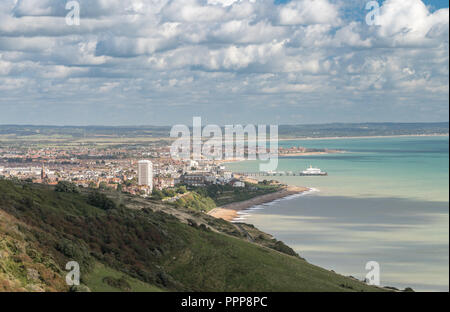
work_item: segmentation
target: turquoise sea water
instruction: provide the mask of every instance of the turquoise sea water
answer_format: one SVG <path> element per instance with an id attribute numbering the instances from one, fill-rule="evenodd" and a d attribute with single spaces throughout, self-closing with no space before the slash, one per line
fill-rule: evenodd
<path id="1" fill-rule="evenodd" d="M 328 177 L 273 177 L 279 181 L 294 185 L 311 187 L 319 191 L 251 208 L 242 214 L 246 222 L 250 223 L 286 242 L 310 262 L 346 275 L 352 275 L 363 280 L 366 274 L 365 265 L 369 260 L 381 263 L 381 284 L 403 288 L 409 286 L 419 290 L 448 290 L 449 258 L 449 216 L 449 138 L 437 137 L 407 137 L 279 141 L 281 146 L 299 146 L 342 150 L 346 153 L 336 154 L 280 158 L 278 171 L 300 171 L 312 165 L 330 173 Z M 253 161 L 226 164 L 232 171 L 258 171 L 258 162 Z"/>

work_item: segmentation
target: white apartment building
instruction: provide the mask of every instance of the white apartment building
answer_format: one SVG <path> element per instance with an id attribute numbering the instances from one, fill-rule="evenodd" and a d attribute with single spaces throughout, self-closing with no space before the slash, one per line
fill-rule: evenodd
<path id="1" fill-rule="evenodd" d="M 147 160 L 142 160 L 138 162 L 138 182 L 140 186 L 148 186 L 151 191 L 153 188 L 153 165 L 151 161 Z"/>

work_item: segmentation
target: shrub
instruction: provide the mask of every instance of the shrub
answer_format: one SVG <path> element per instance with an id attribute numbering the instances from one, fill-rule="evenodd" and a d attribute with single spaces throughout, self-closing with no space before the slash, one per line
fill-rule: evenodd
<path id="1" fill-rule="evenodd" d="M 100 182 L 99 187 L 100 190 L 108 190 L 109 188 L 107 183 L 105 182 Z"/>
<path id="2" fill-rule="evenodd" d="M 96 191 L 89 193 L 88 200 L 88 204 L 100 208 L 104 210 L 116 209 L 117 205 L 114 201 L 109 198 L 104 194 Z"/>
<path id="3" fill-rule="evenodd" d="M 177 194 L 176 193 L 173 189 L 165 189 L 164 188 L 163 193 L 166 197 L 173 197 Z"/>
<path id="4" fill-rule="evenodd" d="M 156 200 L 161 200 L 164 196 L 163 192 L 160 191 L 160 190 L 154 189 L 156 190 L 153 190 L 152 194 L 152 198 Z"/>
<path id="5" fill-rule="evenodd" d="M 61 181 L 56 185 L 55 190 L 56 192 L 71 193 L 80 193 L 80 191 L 77 185 L 73 183 L 66 181 Z"/>
<path id="6" fill-rule="evenodd" d="M 183 186 L 179 186 L 177 190 L 177 193 L 181 194 L 185 194 L 187 191 L 187 190 L 186 186 L 182 185 Z"/>
<path id="7" fill-rule="evenodd" d="M 104 277 L 102 281 L 112 287 L 119 289 L 123 291 L 130 291 L 132 290 L 130 285 L 125 278 L 125 277 L 118 278 L 108 277 Z"/>

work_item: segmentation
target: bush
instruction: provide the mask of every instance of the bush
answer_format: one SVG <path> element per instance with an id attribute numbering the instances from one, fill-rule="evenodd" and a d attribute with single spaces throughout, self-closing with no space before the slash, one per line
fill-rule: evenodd
<path id="1" fill-rule="evenodd" d="M 160 190 L 154 189 L 156 190 L 153 190 L 152 194 L 152 198 L 156 200 L 161 200 L 164 196 L 163 192 L 160 191 Z"/>
<path id="2" fill-rule="evenodd" d="M 55 190 L 56 192 L 71 193 L 80 193 L 80 191 L 77 185 L 73 183 L 66 181 L 61 181 L 56 185 Z"/>
<path id="3" fill-rule="evenodd" d="M 116 209 L 117 205 L 114 201 L 109 198 L 104 194 L 96 191 L 89 193 L 88 200 L 88 204 L 100 208 L 104 210 Z"/>
<path id="4" fill-rule="evenodd" d="M 109 188 L 107 183 L 105 182 L 100 182 L 99 187 L 100 190 L 108 190 Z"/>
<path id="5" fill-rule="evenodd" d="M 280 241 L 276 241 L 276 242 L 271 248 L 278 251 L 292 256 L 299 257 L 299 255 L 291 248 Z"/>
<path id="6" fill-rule="evenodd" d="M 176 192 L 172 189 L 164 189 L 163 192 L 166 197 L 174 197 L 176 194 Z"/>
<path id="7" fill-rule="evenodd" d="M 91 290 L 85 285 L 74 286 L 76 285 L 72 286 L 71 286 L 69 290 L 71 292 L 91 292 Z"/>
<path id="8" fill-rule="evenodd" d="M 198 211 L 209 211 L 217 206 L 215 204 L 212 199 L 208 197 L 204 197 L 200 195 L 195 192 L 192 192 L 192 193 L 188 195 L 178 199 L 175 203 L 178 208 L 183 207 L 192 209 Z"/>
<path id="9" fill-rule="evenodd" d="M 177 193 L 182 194 L 183 194 L 187 193 L 187 189 L 186 186 L 182 185 L 183 186 L 179 186 L 177 189 Z"/>
<path id="10" fill-rule="evenodd" d="M 112 287 L 119 289 L 122 291 L 130 291 L 132 290 L 130 285 L 125 278 L 126 277 L 117 278 L 119 279 L 112 277 L 104 277 L 103 279 L 103 283 L 105 283 Z"/>

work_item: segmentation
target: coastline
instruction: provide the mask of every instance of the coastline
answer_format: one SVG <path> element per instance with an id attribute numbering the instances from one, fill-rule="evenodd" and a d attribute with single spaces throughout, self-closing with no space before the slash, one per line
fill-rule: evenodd
<path id="1" fill-rule="evenodd" d="M 231 203 L 223 206 L 212 209 L 208 214 L 209 215 L 216 218 L 220 218 L 230 222 L 237 218 L 238 218 L 238 212 L 250 208 L 254 206 L 259 205 L 270 202 L 293 195 L 302 193 L 310 190 L 309 188 L 303 187 L 291 186 L 287 186 L 281 190 L 273 193 L 266 194 L 252 198 L 248 200 L 244 201 Z"/>
<path id="2" fill-rule="evenodd" d="M 449 137 L 449 133 L 445 134 L 438 133 L 434 134 L 416 134 L 394 135 L 385 135 L 363 136 L 345 136 L 323 137 L 286 137 L 278 138 L 278 141 L 293 141 L 302 140 L 306 141 L 323 140 L 331 140 L 354 139 L 365 139 L 388 138 L 416 137 Z M 282 157 L 284 158 L 305 156 L 322 155 L 346 153 L 348 152 L 344 150 L 330 150 L 328 151 L 313 152 L 297 153 L 289 153 L 285 154 L 279 153 L 277 157 Z M 240 158 L 226 159 L 215 160 L 216 163 L 220 164 L 235 163 L 249 160 L 244 157 Z"/>
<path id="3" fill-rule="evenodd" d="M 445 134 L 437 133 L 435 134 L 414 134 L 394 135 L 390 135 L 358 136 L 345 136 L 323 137 L 284 137 L 277 139 L 280 141 L 307 140 L 328 140 L 351 139 L 361 139 L 382 138 L 415 137 L 448 137 L 449 133 Z"/>

